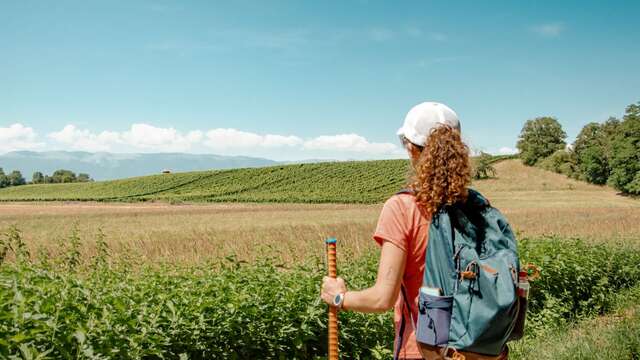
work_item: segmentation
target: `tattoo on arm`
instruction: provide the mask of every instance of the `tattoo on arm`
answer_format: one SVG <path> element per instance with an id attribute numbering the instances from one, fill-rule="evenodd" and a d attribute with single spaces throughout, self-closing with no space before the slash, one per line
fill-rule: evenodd
<path id="1" fill-rule="evenodd" d="M 393 267 L 389 267 L 385 275 L 385 277 L 384 279 L 388 281 L 392 281 L 393 283 L 394 277 L 394 271 L 395 271 Z"/>

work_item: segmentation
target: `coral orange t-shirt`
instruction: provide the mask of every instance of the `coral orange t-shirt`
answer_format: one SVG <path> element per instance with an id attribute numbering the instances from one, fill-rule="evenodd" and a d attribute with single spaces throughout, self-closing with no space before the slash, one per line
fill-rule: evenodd
<path id="1" fill-rule="evenodd" d="M 430 221 L 430 216 L 426 216 L 417 205 L 415 197 L 408 194 L 398 194 L 391 197 L 384 205 L 380 215 L 373 239 L 381 246 L 383 242 L 388 241 L 402 249 L 406 252 L 406 264 L 403 277 L 403 283 L 406 289 L 414 319 L 418 319 L 418 301 L 419 289 L 422 284 L 425 262 L 425 253 L 428 240 L 428 232 Z M 399 358 L 410 359 L 422 359 L 416 340 L 414 327 L 411 323 L 411 319 L 407 317 L 402 347 L 399 354 Z M 402 295 L 399 295 L 394 307 L 394 317 L 396 341 L 400 325 L 403 309 L 403 302 Z"/>

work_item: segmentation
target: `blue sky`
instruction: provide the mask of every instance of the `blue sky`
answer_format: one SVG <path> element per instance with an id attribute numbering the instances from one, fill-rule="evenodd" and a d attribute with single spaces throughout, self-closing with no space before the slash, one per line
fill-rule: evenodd
<path id="1" fill-rule="evenodd" d="M 640 1 L 557 1 L 551 2 L 481 1 L 227 1 L 4 1 L 0 2 L 0 152 L 22 149 L 41 151 L 55 149 L 125 152 L 173 151 L 261 156 L 282 160 L 313 158 L 361 159 L 397 157 L 402 153 L 395 134 L 410 106 L 426 100 L 445 102 L 460 114 L 464 136 L 472 148 L 496 153 L 513 149 L 524 120 L 549 114 L 559 118 L 571 140 L 585 123 L 622 115 L 626 105 L 640 100 L 640 27 L 637 22 Z"/>

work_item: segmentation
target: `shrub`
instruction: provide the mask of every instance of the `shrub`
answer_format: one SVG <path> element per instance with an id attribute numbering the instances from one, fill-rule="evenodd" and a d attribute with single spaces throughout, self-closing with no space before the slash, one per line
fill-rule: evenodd
<path id="1" fill-rule="evenodd" d="M 532 262 L 541 268 L 541 278 L 533 284 L 530 295 L 530 316 L 528 320 L 532 331 L 572 321 L 581 318 L 605 313 L 613 307 L 616 292 L 632 287 L 640 282 L 640 269 L 637 265 L 640 261 L 640 251 L 628 248 L 603 245 L 588 245 L 579 239 L 563 240 L 553 237 L 541 239 L 525 239 L 520 242 L 520 257 L 526 262 Z"/>
<path id="2" fill-rule="evenodd" d="M 26 350 L 33 354 L 45 353 L 54 358 L 172 358 L 185 357 L 199 359 L 211 358 L 224 359 L 309 359 L 326 354 L 326 307 L 319 300 L 319 285 L 324 272 L 323 266 L 317 261 L 285 270 L 269 260 L 254 264 L 243 264 L 230 258 L 220 264 L 202 265 L 189 268 L 145 267 L 135 272 L 128 270 L 126 264 L 81 272 L 42 269 L 38 266 L 6 266 L 0 270 L 0 358 Z M 355 358 L 370 358 L 373 352 L 392 347 L 393 335 L 391 314 L 369 315 L 346 312 L 340 315 L 341 350 Z M 366 287 L 374 281 L 375 257 L 366 257 L 341 270 L 349 273 L 348 282 L 355 287 Z"/>
<path id="3" fill-rule="evenodd" d="M 636 195 L 640 195 L 640 171 L 638 171 L 635 176 L 632 182 L 631 182 L 625 187 L 628 193 Z"/>
<path id="4" fill-rule="evenodd" d="M 141 358 L 294 359 L 313 359 L 326 355 L 326 306 L 319 300 L 319 285 L 325 270 L 319 259 L 310 259 L 288 270 L 268 259 L 252 264 L 241 263 L 231 257 L 217 264 L 203 264 L 190 267 L 148 266 L 132 271 L 126 261 L 108 266 L 88 266 L 86 271 L 70 271 L 27 263 L 5 263 L 0 269 L 0 359 L 27 352 L 35 358 L 45 353 L 52 358 L 112 358 L 135 359 Z M 523 263 L 532 262 L 540 266 L 542 277 L 532 284 L 528 323 L 530 337 L 539 330 L 608 311 L 615 293 L 640 281 L 640 252 L 601 246 L 589 246 L 578 240 L 565 241 L 557 238 L 525 239 L 519 244 Z M 392 314 L 340 313 L 340 350 L 352 358 L 387 358 L 393 342 Z M 375 281 L 378 253 L 373 251 L 359 259 L 341 264 L 340 273 L 344 275 L 350 288 L 355 289 L 372 285 Z"/>
<path id="5" fill-rule="evenodd" d="M 540 161 L 539 161 L 537 165 L 544 169 L 558 173 L 560 173 L 570 177 L 577 177 L 578 173 L 574 158 L 572 153 L 566 150 L 562 149 L 555 152 L 550 156 Z"/>
<path id="6" fill-rule="evenodd" d="M 473 174 L 473 179 L 477 180 L 486 179 L 496 176 L 496 171 L 492 164 L 494 162 L 494 158 L 492 155 L 482 152 L 479 156 L 474 159 Z"/>

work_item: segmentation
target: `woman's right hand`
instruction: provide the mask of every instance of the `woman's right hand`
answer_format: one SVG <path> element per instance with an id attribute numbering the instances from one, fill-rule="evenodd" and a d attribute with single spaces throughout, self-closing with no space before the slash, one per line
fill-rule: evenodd
<path id="1" fill-rule="evenodd" d="M 326 276 L 323 279 L 321 290 L 321 297 L 324 302 L 330 305 L 333 305 L 333 301 L 336 295 L 343 293 L 343 295 L 347 291 L 344 279 L 340 278 L 333 278 Z"/>

